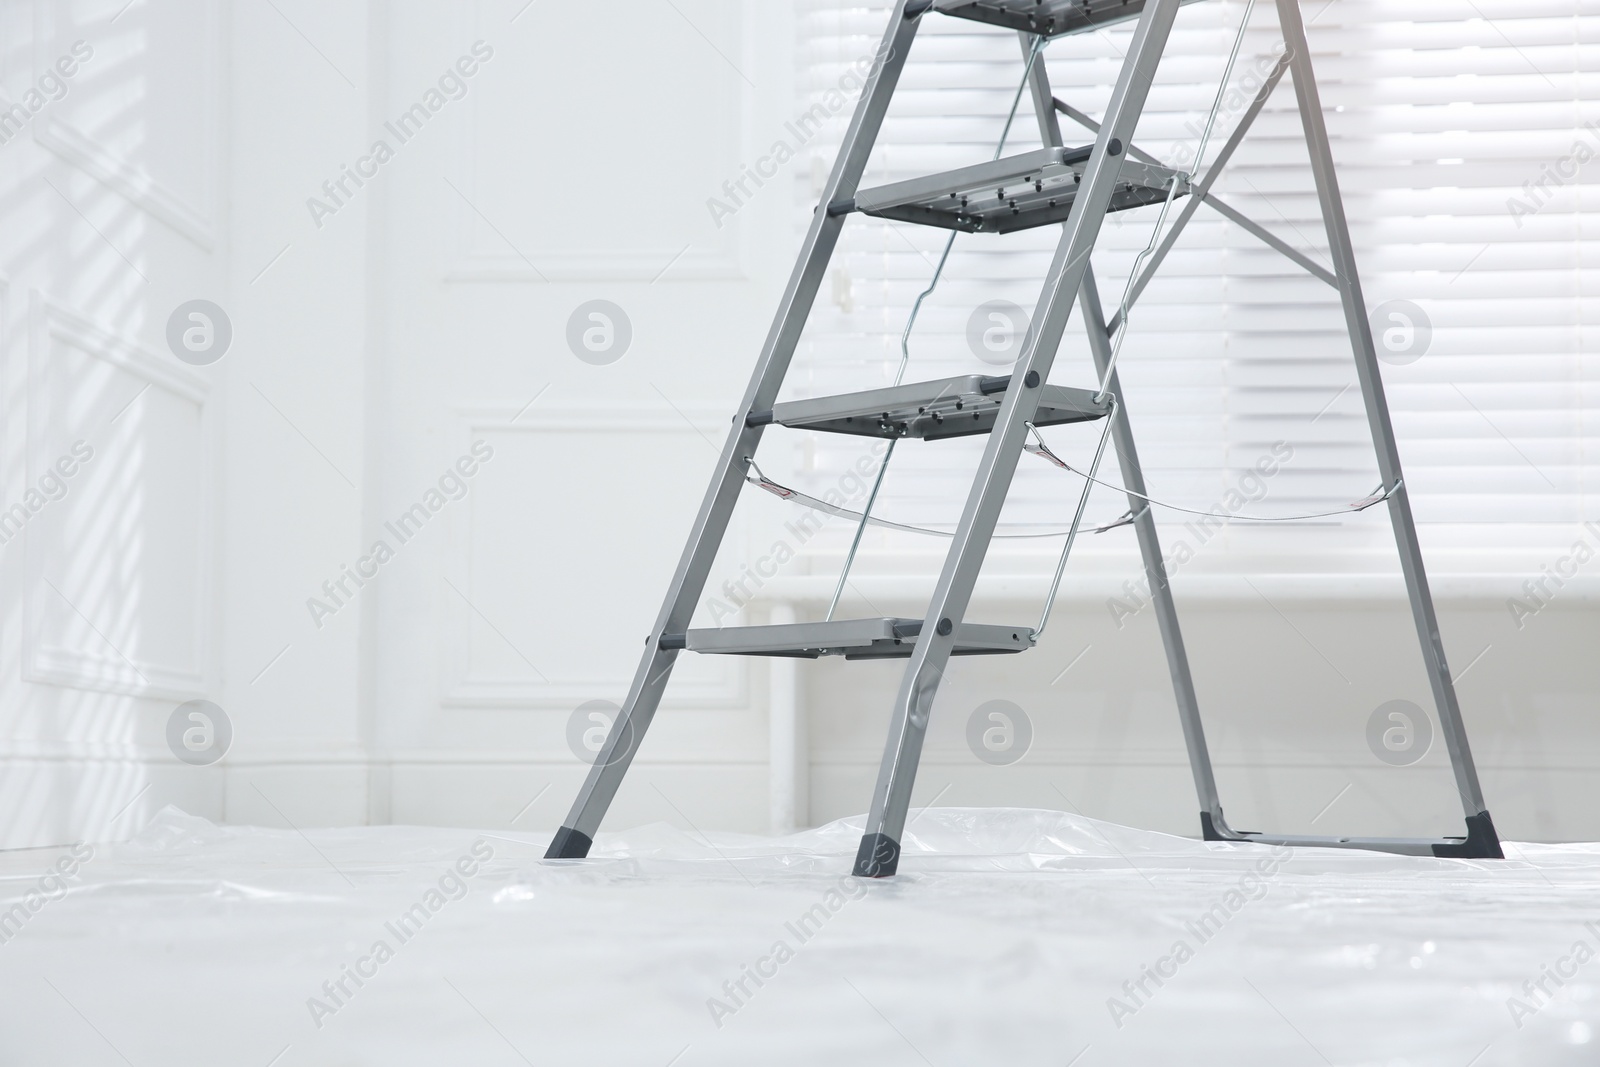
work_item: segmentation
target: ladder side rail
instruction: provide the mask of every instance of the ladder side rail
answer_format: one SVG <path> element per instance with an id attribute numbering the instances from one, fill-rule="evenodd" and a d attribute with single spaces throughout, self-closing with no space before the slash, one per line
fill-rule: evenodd
<path id="1" fill-rule="evenodd" d="M 856 875 L 878 878 L 895 874 L 906 815 L 932 703 L 952 650 L 954 629 L 964 615 L 1022 450 L 1027 427 L 1039 403 L 1039 390 L 1050 370 L 1118 178 L 1126 144 L 1131 140 L 1179 5 L 1179 0 L 1151 0 L 1141 15 L 1108 108 L 1107 119 L 1094 146 L 1039 301 L 1039 308 L 1014 370 L 1001 409 L 975 473 L 973 484 L 923 623 L 922 634 L 908 662 L 896 700 L 872 805 L 854 868 Z"/>
<path id="2" fill-rule="evenodd" d="M 1028 86 L 1043 145 L 1047 148 L 1064 148 L 1064 141 L 1042 50 L 1028 71 Z M 1036 35 L 1020 30 L 1017 36 L 1025 63 L 1033 55 L 1036 47 Z"/>
<path id="3" fill-rule="evenodd" d="M 548 858 L 583 858 L 652 720 L 678 654 L 678 648 L 662 648 L 664 636 L 685 633 L 744 484 L 746 469 L 760 442 L 764 425 L 748 425 L 750 412 L 770 410 L 781 387 L 847 216 L 831 214 L 827 206 L 855 194 L 919 25 L 919 19 L 906 17 L 907 0 L 897 0 L 877 53 L 765 342 L 671 583 L 624 704 L 567 817 L 547 851 Z"/>
<path id="4" fill-rule="evenodd" d="M 1152 605 L 1156 613 L 1191 768 L 1202 813 L 1202 822 L 1221 819 L 1221 805 L 1183 636 L 1167 574 L 1158 533 L 1138 453 L 1127 402 L 1114 368 L 1108 379 L 1108 389 L 1119 401 L 1113 414 L 1112 438 L 1138 541 Z M 1097 379 L 1105 375 L 1112 358 L 1111 340 L 1091 263 L 1085 270 L 1079 298 Z M 1063 145 L 1063 137 L 1046 66 L 1040 61 L 1029 75 L 1042 139 L 1049 148 Z M 1019 34 L 1025 56 L 1031 50 L 1030 34 Z M 1270 80 L 1274 85 L 1282 71 L 1280 67 Z M 1223 159 L 1232 152 L 1225 146 Z"/>
<path id="5" fill-rule="evenodd" d="M 1113 368 L 1108 387 L 1119 401 L 1113 435 L 1149 588 L 1150 601 L 1157 618 L 1195 787 L 1200 804 L 1203 836 L 1208 824 L 1222 822 L 1222 808 L 1185 644 L 1162 553 L 1158 532 L 1123 394 L 1117 373 Z M 1112 347 L 1093 270 L 1087 271 L 1079 297 L 1097 373 L 1104 374 L 1111 361 Z"/>
<path id="6" fill-rule="evenodd" d="M 1482 843 L 1495 857 L 1501 853 L 1484 800 L 1440 633 L 1403 473 L 1341 196 L 1298 0 L 1276 0 L 1289 55 L 1300 115 L 1331 253 L 1380 473 L 1389 495 L 1388 508 L 1423 658 L 1467 821 L 1469 846 Z"/>

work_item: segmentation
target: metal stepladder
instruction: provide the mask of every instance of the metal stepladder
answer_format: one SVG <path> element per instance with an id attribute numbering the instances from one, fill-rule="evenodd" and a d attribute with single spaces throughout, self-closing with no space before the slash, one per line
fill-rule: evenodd
<path id="1" fill-rule="evenodd" d="M 584 857 L 657 709 L 678 652 L 805 657 L 907 658 L 872 804 L 853 869 L 858 876 L 893 876 L 927 723 L 941 677 L 952 655 L 1015 653 L 1033 647 L 1035 630 L 963 621 L 1030 427 L 1109 419 L 1162 638 L 1199 801 L 1204 840 L 1373 849 L 1411 855 L 1498 858 L 1503 854 L 1480 788 L 1437 624 L 1334 169 L 1298 0 L 1275 0 L 1286 50 L 1209 168 L 1196 180 L 1161 165 L 1131 141 L 1179 7 L 1194 0 L 896 0 L 883 40 L 708 489 L 627 698 L 546 858 Z M 1182 637 L 1115 364 L 1112 336 L 1122 323 L 1106 321 L 1089 258 L 1107 212 L 1167 201 L 1180 184 L 1188 199 L 1159 248 L 1129 289 L 1137 297 L 1201 203 L 1216 209 L 1339 291 L 1421 651 L 1466 819 L 1465 836 L 1430 839 L 1299 836 L 1235 831 L 1224 818 Z M 987 434 L 986 445 L 924 618 L 836 620 L 692 630 L 688 626 L 765 428 L 770 425 L 889 438 Z M 846 219 L 856 212 L 966 232 L 1003 232 L 1055 223 L 1062 231 L 1027 337 L 1010 375 L 975 375 L 782 404 L 776 399 Z M 1103 120 L 1098 124 L 1053 97 L 1043 63 L 1029 61 L 1027 78 L 1045 147 L 972 167 L 865 191 L 857 188 L 919 25 L 931 14 L 969 19 L 1019 31 L 1026 59 L 1046 40 L 1137 17 L 1138 21 Z M 1208 192 L 1285 72 L 1291 72 L 1335 271 L 1330 272 Z M 1045 384 L 1075 301 L 1081 304 L 1101 389 L 1081 389 Z M 1094 145 L 1072 150 L 1063 142 L 1056 112 L 1065 113 L 1097 132 Z"/>

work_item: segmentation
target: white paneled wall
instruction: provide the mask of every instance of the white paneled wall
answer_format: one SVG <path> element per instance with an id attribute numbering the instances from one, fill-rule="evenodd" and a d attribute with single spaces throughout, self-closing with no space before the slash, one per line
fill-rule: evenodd
<path id="1" fill-rule="evenodd" d="M 887 2 L 700 0 L 612 5 L 483 0 L 447 5 L 8 0 L 0 5 L 4 96 L 33 110 L 0 141 L 0 508 L 46 500 L 0 551 L 0 847 L 125 835 L 166 802 L 217 819 L 283 826 L 391 821 L 553 827 L 578 787 L 588 703 L 620 700 L 779 294 Z M 1433 564 L 1446 638 L 1496 821 L 1512 837 L 1600 836 L 1594 532 L 1594 258 L 1590 172 L 1527 190 L 1586 137 L 1598 12 L 1586 1 L 1491 6 L 1333 0 L 1310 26 L 1371 300 L 1413 300 L 1433 321 L 1428 354 L 1385 370 Z M 1231 821 L 1250 828 L 1437 833 L 1457 826 L 1441 750 L 1404 769 L 1377 762 L 1363 740 L 1369 714 L 1387 699 L 1427 700 L 1382 516 L 1291 529 L 1163 527 L 1194 551 L 1175 579 Z M 1124 357 L 1130 402 L 1158 494 L 1205 509 L 1280 440 L 1294 451 L 1249 507 L 1279 514 L 1364 495 L 1373 479 L 1331 293 L 1203 212 L 1138 311 Z M 1046 805 L 1191 834 L 1195 807 L 1153 620 L 1140 601 L 1130 540 L 1123 530 L 1085 539 L 1043 647 L 1025 657 L 958 662 L 939 701 L 917 803 Z M 609 822 L 762 831 L 838 817 L 866 807 L 896 667 L 685 658 Z M 868 177 L 873 182 L 987 157 L 1021 70 L 1014 36 L 930 18 Z M 879 384 L 942 235 L 854 219 L 806 335 L 788 396 Z M 804 529 L 799 508 L 750 489 L 702 603 L 699 622 L 820 617 L 849 533 L 842 519 Z M 963 238 L 912 343 L 915 375 L 985 370 L 964 340 L 972 309 L 992 297 L 1030 307 L 1053 234 Z M 1220 190 L 1314 256 L 1321 245 L 1284 86 Z M 1176 151 L 1206 107 L 1242 2 L 1186 6 L 1140 139 L 1154 152 Z M 872 532 L 845 610 L 919 615 L 943 543 Z M 958 442 L 899 451 L 882 510 L 896 520 L 949 523 L 975 452 Z M 859 493 L 860 445 L 773 430 L 758 459 L 768 475 L 814 492 Z M 1057 542 L 1034 537 L 996 546 L 975 612 L 987 619 L 1033 620 Z M 1113 30 L 1045 53 L 1059 94 L 1096 113 L 1126 34 Z M 232 720 L 233 748 L 212 767 L 180 764 L 165 739 L 176 703 L 212 699 Z M 1024 708 L 1035 739 L 1020 763 L 991 767 L 968 749 L 968 717 L 995 698 Z M 168 316 L 194 298 L 224 307 L 234 338 L 221 361 L 195 367 L 168 347 Z M 1019 478 L 1006 533 L 1040 533 L 1067 516 L 1073 483 L 1031 459 Z M 1109 300 L 1149 231 L 1150 211 L 1111 224 L 1096 259 Z M 1270 5 L 1259 5 L 1240 72 L 1275 43 Z M 1083 343 L 1070 332 L 1057 377 L 1082 376 Z M 80 440 L 92 454 L 43 484 Z M 72 77 L 41 82 L 62 56 L 78 56 Z M 1026 101 L 1011 144 L 1034 137 Z M 1121 512 L 1106 494 L 1090 517 Z"/>
<path id="2" fill-rule="evenodd" d="M 0 480 L 8 521 L 0 551 L 0 658 L 0 747 L 7 769 L 0 787 L 0 840 L 11 846 L 126 833 L 138 822 L 127 805 L 158 793 L 197 809 L 219 809 L 223 778 L 217 769 L 184 775 L 161 739 L 166 716 L 179 701 L 216 694 L 220 687 L 221 391 L 216 373 L 177 361 L 163 340 L 167 313 L 186 299 L 227 297 L 225 207 L 228 13 L 214 5 L 184 2 L 123 12 L 110 4 L 13 2 L 0 7 L 7 111 L 0 123 L 0 184 L 5 190 L 2 249 L 4 429 L 0 429 Z"/>

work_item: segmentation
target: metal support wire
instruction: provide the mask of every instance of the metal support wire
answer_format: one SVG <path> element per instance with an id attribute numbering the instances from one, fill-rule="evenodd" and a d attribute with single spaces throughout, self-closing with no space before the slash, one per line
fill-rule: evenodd
<path id="1" fill-rule="evenodd" d="M 1035 642 L 1043 634 L 1055 602 L 1068 560 L 1084 515 L 1090 494 L 1097 481 L 1097 475 L 1117 413 L 1117 400 L 1111 396 L 1109 409 L 1104 419 L 1105 425 L 1092 462 L 1089 474 L 1085 480 L 1072 524 L 1069 529 L 1039 621 L 1034 630 Z M 1028 428 L 1038 437 L 1037 429 L 1030 424 Z"/>
<path id="2" fill-rule="evenodd" d="M 1189 170 L 1171 179 L 1168 194 L 1146 247 L 1138 256 L 1130 271 L 1118 311 L 1114 319 L 1119 325 L 1114 347 L 1097 389 L 1096 401 L 1104 400 L 1128 330 L 1128 320 L 1141 266 L 1154 252 L 1180 181 L 1190 184 L 1199 167 L 1220 112 L 1254 7 L 1255 0 L 1248 1 L 1209 115 Z"/>
<path id="3" fill-rule="evenodd" d="M 1112 490 L 1144 501 L 1146 507 L 1153 506 L 1199 516 L 1219 519 L 1229 522 L 1299 522 L 1359 513 L 1387 500 L 1403 488 L 1403 480 L 1397 480 L 1393 485 L 1386 488 L 1380 483 L 1370 495 L 1339 509 L 1314 513 L 1279 516 L 1245 515 L 1236 514 L 1217 515 L 1215 508 L 1203 511 L 1159 500 L 1145 493 L 1098 478 L 1093 470 L 1087 474 L 1078 470 L 1060 458 L 1048 447 L 1038 429 L 1030 424 L 1029 428 L 1037 444 L 1024 446 L 1024 450 L 1038 455 L 1060 469 Z M 1114 528 L 1122 523 L 1118 522 L 1101 527 L 1102 530 Z"/>
<path id="4" fill-rule="evenodd" d="M 841 571 L 825 619 L 831 622 L 836 611 L 892 458 L 899 439 L 891 439 L 881 462 Z M 928 285 L 915 299 L 902 332 L 900 342 L 902 357 L 894 379 L 895 387 L 901 384 L 909 363 L 909 338 L 925 299 L 937 288 L 958 232 L 951 231 Z M 1036 37 L 992 158 L 996 160 L 1000 158 L 1035 64 L 1046 43 L 1044 37 Z"/>
<path id="5" fill-rule="evenodd" d="M 1225 523 L 1272 523 L 1308 521 L 1357 514 L 1389 499 L 1403 487 L 1403 480 L 1387 488 L 1380 484 L 1369 496 L 1338 509 L 1311 513 L 1275 516 L 1218 512 L 1215 506 L 1209 510 L 1190 508 L 1157 499 L 1137 490 L 1093 476 L 1092 482 L 1117 493 L 1140 499 L 1143 503 L 1138 510 L 1125 513 L 1121 518 L 1095 526 L 1095 532 L 1101 533 L 1127 525 L 1151 506 L 1213 519 Z M 794 505 L 859 522 L 864 514 L 835 505 L 768 478 L 752 459 L 749 463 L 755 474 L 745 474 L 748 483 Z M 1025 451 L 1038 456 L 1065 472 L 1081 477 L 1090 477 L 1061 459 L 1044 442 L 1037 429 L 1030 426 L 1037 443 L 1024 445 Z M 877 516 L 868 516 L 867 521 L 884 529 L 943 538 L 953 538 L 953 531 L 891 521 Z M 1067 529 L 1030 533 L 994 534 L 996 540 L 1050 539 L 1066 535 Z"/>
<path id="6" fill-rule="evenodd" d="M 1205 151 L 1219 115 L 1229 81 L 1242 45 L 1243 40 L 1255 5 L 1255 0 L 1248 0 L 1245 11 L 1230 54 L 1224 75 L 1196 151 L 1188 176 L 1192 177 L 1202 164 Z"/>
<path id="7" fill-rule="evenodd" d="M 1174 175 L 1169 181 L 1168 193 L 1146 246 L 1137 257 L 1131 269 L 1118 314 L 1121 324 L 1111 356 L 1101 377 L 1094 399 L 1096 403 L 1104 401 L 1108 395 L 1109 384 L 1124 342 L 1128 334 L 1128 318 L 1134 286 L 1139 276 L 1140 267 L 1152 254 L 1157 244 L 1180 182 L 1180 176 Z"/>

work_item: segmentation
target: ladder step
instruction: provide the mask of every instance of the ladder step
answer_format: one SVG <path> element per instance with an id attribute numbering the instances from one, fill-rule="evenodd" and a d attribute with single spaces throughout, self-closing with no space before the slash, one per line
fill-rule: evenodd
<path id="1" fill-rule="evenodd" d="M 991 432 L 1011 376 L 987 376 L 975 374 L 832 396 L 778 403 L 769 414 L 751 416 L 751 424 L 775 422 L 786 427 L 882 438 L 909 437 L 936 440 Z M 1109 398 L 1096 403 L 1094 390 L 1044 384 L 1034 425 L 1043 426 L 1092 421 L 1105 417 L 1111 408 Z"/>
<path id="2" fill-rule="evenodd" d="M 840 654 L 848 660 L 909 657 L 923 625 L 923 619 L 888 618 L 870 618 L 773 625 L 692 629 L 681 635 L 663 636 L 662 648 L 683 648 L 705 654 L 746 655 L 809 658 Z M 965 622 L 955 627 L 955 655 L 971 655 L 1017 653 L 1033 647 L 1034 631 L 1028 627 L 1013 627 Z"/>
<path id="3" fill-rule="evenodd" d="M 943 14 L 1050 37 L 1055 37 L 1088 31 L 1140 15 L 1145 7 L 1145 0 L 933 0 L 932 8 Z M 1181 0 L 1189 4 L 1195 0 Z"/>
<path id="4" fill-rule="evenodd" d="M 1063 222 L 1068 218 L 1092 148 L 1050 147 L 950 171 L 856 192 L 854 200 L 829 206 L 836 215 L 853 210 L 884 218 L 970 232 L 1006 233 Z M 1124 157 L 1108 213 L 1165 201 L 1169 183 L 1178 172 Z M 1178 196 L 1188 193 L 1188 184 L 1179 184 Z"/>

